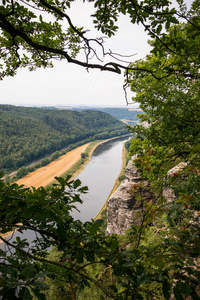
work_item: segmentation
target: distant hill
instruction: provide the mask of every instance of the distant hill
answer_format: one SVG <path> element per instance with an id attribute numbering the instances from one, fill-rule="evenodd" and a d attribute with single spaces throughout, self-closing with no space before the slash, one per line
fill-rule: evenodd
<path id="1" fill-rule="evenodd" d="M 142 113 L 142 110 L 139 108 L 132 108 L 128 107 L 124 108 L 116 107 L 100 107 L 82 106 L 78 106 L 72 107 L 74 106 L 67 106 L 57 107 L 51 106 L 53 107 L 48 107 L 49 110 L 50 109 L 59 109 L 57 110 L 63 109 L 61 110 L 71 109 L 77 111 L 92 110 L 101 111 L 109 114 L 126 123 L 127 124 L 131 125 L 135 125 L 139 120 L 137 116 L 138 114 Z M 47 108 L 46 106 L 42 108 Z"/>
<path id="2" fill-rule="evenodd" d="M 87 107 L 87 109 L 96 110 L 104 112 L 109 114 L 126 123 L 127 124 L 131 125 L 135 125 L 139 120 L 137 117 L 137 114 L 142 113 L 141 109 L 133 108 L 132 109 L 127 107 L 127 108 L 106 107 L 105 107 Z M 73 110 L 83 111 L 86 108 L 72 107 Z"/>
<path id="3" fill-rule="evenodd" d="M 86 110 L 82 111 L 64 110 L 23 107 L 19 107 L 8 105 L 0 105 L 0 171 L 4 171 L 4 173 L 8 173 L 56 151 L 68 147 L 68 149 L 96 139 L 104 139 L 129 133 L 128 132 L 125 125 L 116 118 L 104 112 L 100 111 Z"/>

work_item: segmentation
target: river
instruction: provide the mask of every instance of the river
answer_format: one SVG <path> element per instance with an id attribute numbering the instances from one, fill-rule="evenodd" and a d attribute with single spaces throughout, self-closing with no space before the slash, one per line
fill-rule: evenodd
<path id="1" fill-rule="evenodd" d="M 91 160 L 84 169 L 76 178 L 81 180 L 83 186 L 87 185 L 89 189 L 88 193 L 81 195 L 81 199 L 83 200 L 83 204 L 78 204 L 76 205 L 80 212 L 77 212 L 75 209 L 72 213 L 73 217 L 82 221 L 82 222 L 89 221 L 96 216 L 104 204 L 108 197 L 114 185 L 116 180 L 120 173 L 122 166 L 122 153 L 123 145 L 130 137 L 126 136 L 118 139 L 111 140 L 98 146 L 93 153 Z M 10 240 L 11 243 L 18 236 L 22 238 L 26 238 L 29 242 L 35 238 L 35 233 L 29 230 L 24 230 L 22 234 L 16 231 L 14 235 Z M 0 249 L 3 249 L 5 245 L 0 243 Z"/>
<path id="2" fill-rule="evenodd" d="M 89 221 L 96 216 L 102 207 L 109 195 L 114 185 L 116 180 L 120 173 L 122 166 L 122 151 L 124 142 L 130 138 L 128 137 L 124 137 L 116 140 L 112 140 L 98 146 L 93 153 L 91 161 L 87 165 L 83 171 L 75 178 L 81 179 L 82 185 L 87 185 L 90 191 L 86 194 L 80 196 L 83 201 L 82 205 L 78 203 L 77 207 L 80 212 L 74 211 L 72 213 L 73 217 L 80 220 L 84 222 Z"/>

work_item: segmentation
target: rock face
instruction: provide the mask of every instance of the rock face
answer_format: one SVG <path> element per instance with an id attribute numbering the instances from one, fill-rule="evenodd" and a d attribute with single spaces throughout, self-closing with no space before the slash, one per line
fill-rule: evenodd
<path id="1" fill-rule="evenodd" d="M 130 228 L 133 224 L 137 224 L 141 222 L 141 215 L 142 211 L 143 203 L 149 199 L 153 196 L 148 189 L 148 181 L 142 180 L 139 174 L 137 169 L 133 163 L 134 157 L 132 157 L 127 166 L 125 172 L 126 177 L 118 188 L 115 192 L 109 199 L 107 203 L 107 227 L 106 234 L 123 234 L 126 229 Z M 172 188 L 169 186 L 163 190 L 163 196 L 166 198 L 167 202 L 173 201 L 176 197 L 173 192 Z M 168 171 L 168 176 L 173 176 L 178 172 L 182 172 L 184 168 L 189 164 L 187 163 L 180 163 L 180 164 Z"/>
<path id="2" fill-rule="evenodd" d="M 109 199 L 107 203 L 107 234 L 123 234 L 127 228 L 129 228 L 134 224 L 139 223 L 141 219 L 140 214 L 144 201 L 151 197 L 150 193 L 147 188 L 148 184 L 148 181 L 143 181 L 139 175 L 136 167 L 134 166 L 133 162 L 134 156 L 129 162 L 126 168 L 125 173 L 126 178 L 122 182 L 121 184 L 115 192 Z"/>

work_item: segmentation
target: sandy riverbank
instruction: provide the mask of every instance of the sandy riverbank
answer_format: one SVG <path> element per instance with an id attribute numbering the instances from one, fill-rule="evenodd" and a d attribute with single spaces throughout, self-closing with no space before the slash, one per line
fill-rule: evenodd
<path id="1" fill-rule="evenodd" d="M 22 185 L 22 184 L 26 187 L 32 187 L 30 186 L 37 188 L 41 186 L 46 186 L 53 182 L 55 177 L 59 177 L 72 167 L 81 157 L 81 153 L 83 153 L 86 149 L 88 147 L 89 143 L 87 143 L 77 148 L 72 150 L 49 164 L 30 173 L 24 177 L 15 182 L 20 185 Z"/>

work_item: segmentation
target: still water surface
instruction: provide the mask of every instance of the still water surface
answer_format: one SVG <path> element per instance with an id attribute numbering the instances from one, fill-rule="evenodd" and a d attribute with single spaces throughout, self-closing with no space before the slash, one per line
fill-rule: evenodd
<path id="1" fill-rule="evenodd" d="M 102 207 L 113 187 L 116 180 L 120 173 L 122 166 L 122 151 L 124 142 L 130 138 L 124 137 L 119 139 L 110 141 L 106 143 L 102 144 L 97 147 L 93 153 L 91 161 L 87 165 L 83 171 L 76 178 L 81 180 L 83 186 L 88 186 L 89 190 L 87 194 L 81 195 L 81 199 L 84 201 L 83 204 L 78 204 L 76 205 L 80 212 L 74 211 L 72 213 L 73 217 L 80 220 L 84 222 L 89 221 L 96 216 Z"/>

